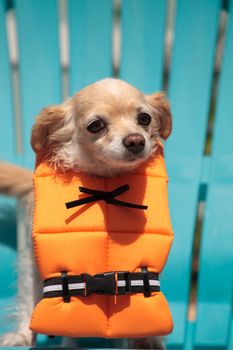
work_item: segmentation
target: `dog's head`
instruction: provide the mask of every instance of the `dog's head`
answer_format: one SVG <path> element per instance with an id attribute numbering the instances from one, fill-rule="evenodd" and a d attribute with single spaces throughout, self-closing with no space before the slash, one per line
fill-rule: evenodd
<path id="1" fill-rule="evenodd" d="M 32 130 L 31 144 L 34 150 L 43 158 L 54 167 L 63 171 L 72 169 L 78 171 L 83 170 L 95 175 L 109 176 L 135 168 L 151 156 L 155 149 L 159 138 L 165 139 L 170 135 L 172 127 L 172 120 L 168 101 L 163 93 L 156 93 L 146 96 L 132 86 L 123 81 L 115 79 L 104 79 L 83 89 L 72 98 L 60 105 L 48 107 L 42 110 Z"/>

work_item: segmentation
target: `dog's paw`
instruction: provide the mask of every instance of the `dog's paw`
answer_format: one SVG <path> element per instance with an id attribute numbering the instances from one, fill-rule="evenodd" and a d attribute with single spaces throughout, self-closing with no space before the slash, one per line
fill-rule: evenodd
<path id="1" fill-rule="evenodd" d="M 71 347 L 78 348 L 77 345 L 78 345 L 77 343 L 77 339 L 75 338 L 63 337 L 62 339 L 61 346 L 64 347 Z"/>
<path id="2" fill-rule="evenodd" d="M 165 350 L 165 348 L 162 341 L 160 337 L 147 337 L 143 338 L 139 338 L 129 339 L 128 341 L 128 345 L 129 349 L 148 349 L 161 350 Z"/>
<path id="3" fill-rule="evenodd" d="M 32 346 L 32 338 L 33 338 L 31 334 L 15 333 L 5 333 L 4 335 L 0 336 L 0 346 L 10 347 L 21 346 Z"/>

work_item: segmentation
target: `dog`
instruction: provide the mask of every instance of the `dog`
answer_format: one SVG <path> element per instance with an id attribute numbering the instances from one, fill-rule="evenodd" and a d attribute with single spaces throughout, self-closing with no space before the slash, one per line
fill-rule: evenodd
<path id="1" fill-rule="evenodd" d="M 60 105 L 49 106 L 41 111 L 32 129 L 31 140 L 32 147 L 38 159 L 46 162 L 56 170 L 64 173 L 71 169 L 76 172 L 83 171 L 92 176 L 113 177 L 123 173 L 132 171 L 146 161 L 158 149 L 158 143 L 168 138 L 172 130 L 172 118 L 169 103 L 164 93 L 159 92 L 149 95 L 145 95 L 133 86 L 119 79 L 107 78 L 88 86 Z M 35 341 L 35 337 L 28 328 L 29 321 L 34 304 L 41 298 L 42 285 L 36 270 L 33 258 L 31 239 L 31 223 L 27 230 L 27 244 L 19 259 L 25 262 L 20 265 L 21 273 L 30 277 L 25 286 L 21 286 L 19 301 L 19 329 L 14 333 L 6 334 L 0 342 L 1 346 L 31 346 Z M 31 222 L 33 205 L 32 192 L 32 173 L 22 169 L 18 172 L 19 176 L 15 178 L 16 167 L 8 165 L 2 165 L 0 179 L 0 191 L 17 196 L 25 195 L 28 209 L 28 216 Z M 135 348 L 156 348 L 161 349 L 162 345 L 158 339 L 154 337 L 134 340 L 130 340 L 128 346 Z"/>

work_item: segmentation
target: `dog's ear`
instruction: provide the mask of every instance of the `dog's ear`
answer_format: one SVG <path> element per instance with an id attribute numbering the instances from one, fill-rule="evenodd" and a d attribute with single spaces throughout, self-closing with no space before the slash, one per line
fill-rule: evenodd
<path id="1" fill-rule="evenodd" d="M 160 130 L 160 135 L 163 139 L 167 139 L 171 133 L 172 129 L 172 116 L 171 114 L 169 101 L 167 99 L 165 93 L 161 92 L 159 92 L 146 96 L 146 99 L 153 108 L 158 116 L 159 120 Z"/>
<path id="2" fill-rule="evenodd" d="M 71 117 L 70 108 L 64 105 L 54 105 L 43 109 L 37 118 L 35 123 L 32 129 L 31 140 L 31 144 L 33 149 L 36 153 L 40 152 L 44 154 L 48 152 L 56 143 L 68 141 L 70 137 L 70 133 L 67 132 L 67 128 L 71 121 Z"/>

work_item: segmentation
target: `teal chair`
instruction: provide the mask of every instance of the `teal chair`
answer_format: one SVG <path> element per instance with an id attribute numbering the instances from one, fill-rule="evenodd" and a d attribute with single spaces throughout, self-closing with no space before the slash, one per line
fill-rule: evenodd
<path id="1" fill-rule="evenodd" d="M 16 0 L 12 2 L 0 0 L 0 143 L 1 159 L 32 168 L 34 160 L 29 141 L 34 117 L 43 106 L 62 102 L 68 76 L 68 96 L 86 85 L 104 77 L 116 75 L 148 93 L 166 88 L 171 102 L 174 124 L 173 134 L 167 142 L 166 149 L 167 164 L 170 181 L 169 193 L 171 214 L 175 235 L 175 239 L 167 265 L 162 277 L 162 288 L 169 301 L 174 320 L 174 331 L 167 339 L 169 349 L 203 349 L 233 350 L 232 298 L 233 294 L 233 208 L 233 21 L 233 0 L 180 0 L 168 2 L 164 0 L 122 0 L 120 9 L 113 11 L 113 0 L 69 0 L 62 3 L 55 0 Z M 1 198 L 0 234 L 0 313 L 6 303 L 14 297 L 16 281 L 13 265 L 16 257 L 16 238 L 14 202 Z M 214 103 L 216 107 L 214 113 L 210 113 L 217 39 L 219 34 L 219 19 L 223 9 L 227 18 L 222 63 Z M 65 68 L 61 66 L 59 41 L 59 4 L 66 7 L 67 20 L 69 32 L 69 64 Z M 6 30 L 6 19 L 9 12 L 15 15 L 19 58 L 17 67 L 12 67 L 9 58 Z M 173 40 L 168 80 L 164 66 L 164 47 L 169 3 L 175 10 Z M 119 66 L 112 66 L 112 27 L 120 19 L 121 30 L 121 57 Z M 211 147 L 211 152 L 204 152 L 210 123 L 214 117 Z M 197 219 L 200 203 L 205 210 L 201 224 Z M 198 267 L 194 276 L 192 265 L 198 255 Z M 190 309 L 193 305 L 193 294 L 195 301 L 195 315 L 190 318 Z M 15 113 L 17 99 L 21 113 Z M 12 83 L 12 75 L 17 78 Z M 2 324 L 1 333 L 5 330 Z"/>

